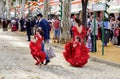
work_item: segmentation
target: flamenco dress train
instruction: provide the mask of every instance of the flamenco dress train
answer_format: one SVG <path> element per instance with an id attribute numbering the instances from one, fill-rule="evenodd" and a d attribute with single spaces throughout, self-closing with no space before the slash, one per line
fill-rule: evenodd
<path id="1" fill-rule="evenodd" d="M 13 24 L 11 30 L 13 31 L 17 31 L 17 27 L 16 24 Z"/>
<path id="2" fill-rule="evenodd" d="M 65 51 L 63 53 L 65 60 L 71 64 L 73 66 L 77 67 L 81 67 L 85 65 L 88 61 L 89 55 L 88 56 L 89 50 L 85 45 L 84 42 L 75 42 L 75 38 L 76 36 L 80 38 L 81 40 L 85 40 L 84 39 L 86 35 L 86 32 L 84 28 L 82 26 L 82 31 L 80 34 L 75 26 L 74 25 L 72 29 L 73 35 L 73 40 L 72 41 L 67 43 L 65 46 Z M 76 46 L 73 45 L 76 44 Z"/>
<path id="3" fill-rule="evenodd" d="M 44 61 L 46 57 L 45 53 L 42 51 L 41 52 L 42 47 L 41 43 L 43 39 L 44 38 L 40 38 L 39 35 L 35 35 L 35 38 L 37 38 L 37 41 L 36 42 L 30 41 L 30 47 L 31 53 L 34 59 L 35 59 L 36 56 L 40 61 L 40 62 L 44 62 Z"/>

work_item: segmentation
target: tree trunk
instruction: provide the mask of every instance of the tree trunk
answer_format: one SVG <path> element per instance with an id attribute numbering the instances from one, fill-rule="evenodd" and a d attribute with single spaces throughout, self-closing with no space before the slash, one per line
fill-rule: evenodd
<path id="1" fill-rule="evenodd" d="M 44 8 L 43 15 L 44 19 L 48 20 L 48 16 L 49 8 L 50 0 L 44 0 Z"/>
<path id="2" fill-rule="evenodd" d="M 61 25 L 62 29 L 61 38 L 60 42 L 62 43 L 66 43 L 69 39 L 70 41 L 70 32 L 69 34 L 70 26 L 70 4 L 71 0 L 64 0 L 63 3 L 63 11 L 62 9 L 63 13 L 62 11 L 63 14 L 61 22 L 62 22 Z"/>
<path id="3" fill-rule="evenodd" d="M 11 0 L 6 0 L 6 15 L 8 20 L 12 19 L 11 18 Z"/>
<path id="4" fill-rule="evenodd" d="M 5 3 L 7 3 L 3 0 L 0 0 L 0 15 L 4 15 L 3 14 L 5 10 Z"/>
<path id="5" fill-rule="evenodd" d="M 87 8 L 88 0 L 82 0 L 82 25 L 86 27 L 87 25 L 87 10 L 86 12 Z"/>
<path id="6" fill-rule="evenodd" d="M 20 13 L 20 17 L 24 17 L 25 13 L 24 15 L 24 10 L 25 6 L 24 5 L 26 1 L 27 0 L 22 0 L 21 3 Z"/>

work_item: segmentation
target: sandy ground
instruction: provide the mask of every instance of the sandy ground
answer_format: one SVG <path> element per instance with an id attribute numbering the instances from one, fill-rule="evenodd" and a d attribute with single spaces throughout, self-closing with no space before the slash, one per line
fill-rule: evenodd
<path id="1" fill-rule="evenodd" d="M 56 56 L 55 58 L 51 59 L 51 62 L 47 65 L 38 66 L 34 65 L 35 63 L 29 51 L 29 41 L 28 43 L 25 35 L 19 34 L 15 32 L 3 32 L 1 29 L 0 31 L 0 79 L 120 79 L 120 69 L 100 63 L 89 60 L 89 62 L 82 68 L 78 68 L 70 66 L 64 59 L 62 55 L 63 50 L 59 48 L 52 46 L 55 52 Z"/>
<path id="2" fill-rule="evenodd" d="M 109 42 L 107 46 L 104 47 L 104 55 L 102 55 L 102 44 L 101 40 L 98 40 L 97 43 L 97 52 L 95 53 L 91 53 L 92 56 L 95 56 L 108 61 L 114 62 L 120 64 L 120 47 L 117 47 L 117 45 L 113 45 L 110 40 L 110 42 Z"/>

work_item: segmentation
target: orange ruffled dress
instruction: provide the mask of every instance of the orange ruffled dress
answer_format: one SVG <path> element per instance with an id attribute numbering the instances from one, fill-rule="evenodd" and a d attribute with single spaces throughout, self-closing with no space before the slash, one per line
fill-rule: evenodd
<path id="1" fill-rule="evenodd" d="M 75 38 L 76 36 L 80 38 L 80 40 L 82 40 L 83 41 L 86 35 L 86 31 L 85 31 L 84 27 L 82 27 L 82 31 L 80 34 L 75 26 L 74 25 L 72 29 L 73 35 L 73 40 L 72 41 L 67 43 L 65 46 L 65 51 L 63 53 L 65 60 L 71 64 L 73 66 L 77 67 L 81 67 L 85 65 L 88 61 L 89 55 L 88 56 L 89 50 L 85 45 L 84 42 L 75 42 Z M 75 47 L 72 45 L 76 44 L 76 46 Z"/>
<path id="2" fill-rule="evenodd" d="M 30 41 L 29 48 L 30 46 L 31 53 L 33 57 L 37 62 L 37 64 L 36 65 L 40 63 L 40 62 L 44 62 L 44 61 L 46 57 L 45 53 L 41 51 L 42 47 L 41 43 L 43 40 L 42 36 L 41 38 L 37 33 L 35 36 L 36 39 L 37 37 L 37 41 L 36 42 Z"/>

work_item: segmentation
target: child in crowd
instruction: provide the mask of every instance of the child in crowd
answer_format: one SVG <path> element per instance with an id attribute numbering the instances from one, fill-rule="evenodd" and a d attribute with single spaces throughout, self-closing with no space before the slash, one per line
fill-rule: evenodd
<path id="1" fill-rule="evenodd" d="M 44 61 L 46 57 L 45 53 L 42 51 L 41 52 L 42 47 L 41 43 L 43 42 L 43 38 L 42 35 L 43 37 L 43 32 L 41 28 L 40 27 L 36 29 L 34 39 L 35 37 L 35 40 L 30 42 L 30 45 L 31 53 L 33 57 L 36 61 L 36 64 L 35 65 L 43 64 Z"/>
<path id="2" fill-rule="evenodd" d="M 91 28 L 89 28 L 87 32 L 87 41 L 86 45 L 90 52 L 91 50 L 92 52 L 92 44 L 91 35 L 90 31 L 91 33 Z"/>

